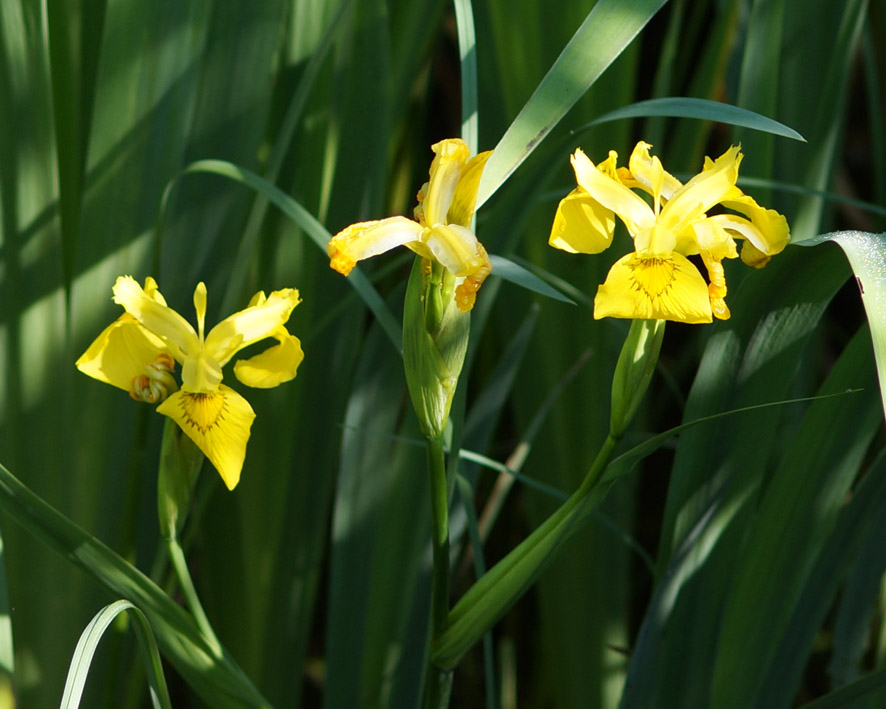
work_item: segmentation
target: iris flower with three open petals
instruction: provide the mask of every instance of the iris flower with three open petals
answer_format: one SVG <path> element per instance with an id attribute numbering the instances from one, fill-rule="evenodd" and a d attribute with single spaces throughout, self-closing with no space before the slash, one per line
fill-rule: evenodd
<path id="1" fill-rule="evenodd" d="M 118 278 L 113 288 L 113 300 L 127 311 L 100 334 L 75 364 L 83 373 L 129 392 L 133 398 L 159 404 L 158 412 L 172 418 L 204 453 L 218 471 L 227 487 L 233 489 L 239 480 L 251 427 L 255 414 L 245 398 L 222 383 L 222 368 L 240 350 L 266 338 L 275 338 L 279 343 L 252 357 L 235 363 L 234 374 L 240 382 L 250 387 L 269 388 L 294 378 L 303 355 L 299 340 L 287 331 L 285 324 L 299 300 L 298 290 L 291 289 L 276 290 L 266 297 L 264 292 L 257 293 L 246 308 L 223 320 L 206 333 L 204 327 L 207 299 L 206 287 L 202 282 L 197 285 L 193 297 L 197 318 L 196 331 L 179 313 L 168 307 L 153 278 L 147 278 L 143 289 L 130 275 Z M 174 362 L 182 365 L 180 390 L 173 376 Z"/>
<path id="2" fill-rule="evenodd" d="M 725 302 L 726 286 L 722 260 L 739 256 L 735 240 L 744 240 L 740 256 L 746 264 L 761 268 L 787 245 L 790 237 L 786 218 L 774 210 L 763 208 L 736 186 L 742 154 L 739 147 L 732 147 L 716 160 L 706 158 L 702 171 L 684 184 L 664 170 L 658 158 L 649 154 L 650 145 L 641 141 L 635 146 L 627 169 L 616 167 L 617 154 L 611 150 L 607 159 L 595 166 L 579 148 L 571 158 L 578 187 L 559 203 L 549 241 L 552 246 L 574 253 L 599 253 L 611 244 L 616 215 L 622 220 L 634 242 L 634 251 L 615 262 L 595 298 L 594 318 L 611 317 L 642 319 L 662 319 L 693 323 L 711 322 L 712 316 L 726 320 L 730 314 Z M 688 257 L 699 255 L 707 271 L 709 284 Z M 710 215 L 708 211 L 719 205 L 739 214 L 726 212 Z M 637 188 L 651 196 L 651 205 L 632 189 Z"/>

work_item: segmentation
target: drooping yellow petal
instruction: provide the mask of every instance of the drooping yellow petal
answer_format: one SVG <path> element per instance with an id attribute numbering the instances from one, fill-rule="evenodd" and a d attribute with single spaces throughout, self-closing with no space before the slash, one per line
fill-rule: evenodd
<path id="1" fill-rule="evenodd" d="M 480 255 L 484 261 L 483 265 L 474 272 L 466 277 L 455 289 L 454 298 L 456 305 L 461 312 L 469 312 L 473 307 L 476 300 L 476 294 L 479 289 L 492 270 L 492 264 L 484 247 L 478 242 L 477 246 Z"/>
<path id="2" fill-rule="evenodd" d="M 711 323 L 712 316 L 707 283 L 692 263 L 680 254 L 672 253 L 665 257 L 645 257 L 631 252 L 613 265 L 604 284 L 599 287 L 595 300 L 594 318 L 599 319 L 605 317 L 640 319 L 662 319 L 690 323 Z"/>
<path id="3" fill-rule="evenodd" d="M 488 159 L 492 155 L 492 151 L 485 151 L 471 158 L 463 168 L 447 214 L 447 223 L 466 227 L 470 227 L 474 212 L 479 185 L 483 170 Z"/>
<path id="4" fill-rule="evenodd" d="M 655 221 L 655 214 L 645 201 L 618 180 L 597 169 L 581 150 L 577 149 L 571 159 L 578 184 L 596 201 L 620 217 L 625 224 L 632 238 L 645 228 L 651 228 Z"/>
<path id="5" fill-rule="evenodd" d="M 745 215 L 750 221 L 753 228 L 743 230 L 738 227 L 734 228 L 760 252 L 769 256 L 779 253 L 786 247 L 790 240 L 790 231 L 785 217 L 775 210 L 762 207 L 750 196 L 743 193 L 738 187 L 734 187 L 727 194 L 721 202 L 723 206 Z M 724 223 L 724 228 L 732 228 Z"/>
<path id="6" fill-rule="evenodd" d="M 714 257 L 710 254 L 702 251 L 702 258 L 708 273 L 710 283 L 708 284 L 709 298 L 713 315 L 719 319 L 725 320 L 730 318 L 730 311 L 725 302 L 725 298 L 727 291 L 724 268 L 721 260 Z"/>
<path id="7" fill-rule="evenodd" d="M 330 267 L 344 275 L 348 275 L 358 261 L 383 253 L 397 246 L 420 240 L 423 229 L 417 222 L 399 216 L 385 219 L 358 223 L 351 225 L 331 238 L 327 246 L 330 259 Z"/>
<path id="8" fill-rule="evenodd" d="M 424 242 L 433 255 L 434 259 L 440 263 L 456 277 L 468 276 L 474 273 L 488 262 L 480 253 L 478 240 L 471 230 L 465 227 L 456 225 L 436 225 L 429 230 Z"/>
<path id="9" fill-rule="evenodd" d="M 611 244 L 615 222 L 613 212 L 602 205 L 580 187 L 573 190 L 559 203 L 549 239 L 549 244 L 554 247 L 571 253 L 581 253 L 592 254 L 602 252 Z"/>
<path id="10" fill-rule="evenodd" d="M 118 278 L 113 288 L 114 302 L 122 306 L 153 334 L 165 340 L 176 359 L 182 363 L 186 356 L 199 350 L 199 339 L 192 326 L 179 314 L 154 297 L 149 296 L 131 276 L 123 276 Z"/>
<path id="11" fill-rule="evenodd" d="M 295 377 L 299 365 L 303 359 L 304 355 L 298 338 L 289 334 L 285 327 L 280 327 L 274 335 L 280 343 L 248 359 L 236 361 L 234 365 L 234 373 L 238 380 L 248 386 L 256 388 L 272 388 Z"/>
<path id="12" fill-rule="evenodd" d="M 155 361 L 158 355 L 171 353 L 165 342 L 141 325 L 132 315 L 125 313 L 104 330 L 93 342 L 75 364 L 80 371 L 98 380 L 124 390 L 128 391 L 133 378 L 144 374 L 145 367 Z"/>
<path id="13" fill-rule="evenodd" d="M 703 217 L 710 208 L 722 201 L 736 183 L 742 155 L 738 146 L 733 146 L 715 161 L 707 161 L 704 169 L 677 191 L 662 209 L 658 220 L 665 226 L 678 234 L 692 222 Z"/>
<path id="14" fill-rule="evenodd" d="M 239 481 L 251 427 L 255 415 L 249 403 L 236 392 L 222 384 L 216 392 L 208 393 L 176 392 L 158 407 L 158 412 L 172 418 L 203 452 L 219 473 L 228 489 L 232 491 Z"/>
<path id="15" fill-rule="evenodd" d="M 470 156 L 470 150 L 466 143 L 460 139 L 447 139 L 434 144 L 431 148 L 435 154 L 429 173 L 430 177 L 423 204 L 424 218 L 427 226 L 445 224 L 462 172 Z"/>
<path id="16" fill-rule="evenodd" d="M 218 361 L 222 367 L 237 351 L 267 337 L 272 337 L 277 330 L 287 322 L 293 310 L 300 301 L 297 289 L 288 288 L 272 292 L 266 299 L 260 299 L 253 305 L 230 316 L 213 327 L 206 337 L 204 348 L 208 355 Z"/>

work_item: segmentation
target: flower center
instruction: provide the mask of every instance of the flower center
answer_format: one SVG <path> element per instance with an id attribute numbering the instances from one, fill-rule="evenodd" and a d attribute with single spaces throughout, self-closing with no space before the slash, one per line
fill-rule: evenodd
<path id="1" fill-rule="evenodd" d="M 650 301 L 654 301 L 666 295 L 676 278 L 675 274 L 676 264 L 670 259 L 659 257 L 643 257 L 635 255 L 627 264 L 632 273 L 631 282 L 636 290 L 643 293 Z"/>
<path id="2" fill-rule="evenodd" d="M 204 435 L 219 424 L 224 418 L 227 406 L 224 395 L 220 393 L 198 393 L 184 392 L 179 402 L 183 417 L 182 423 L 195 429 Z"/>

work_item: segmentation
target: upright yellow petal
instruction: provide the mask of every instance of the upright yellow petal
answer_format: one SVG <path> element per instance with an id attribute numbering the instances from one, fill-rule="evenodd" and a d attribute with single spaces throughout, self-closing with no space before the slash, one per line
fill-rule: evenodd
<path id="1" fill-rule="evenodd" d="M 236 392 L 222 384 L 215 393 L 204 393 L 176 392 L 157 408 L 158 412 L 172 418 L 203 452 L 219 473 L 228 489 L 232 491 L 239 481 L 251 427 L 255 415 L 249 403 Z"/>
<path id="2" fill-rule="evenodd" d="M 479 185 L 483 170 L 488 159 L 492 155 L 492 151 L 487 151 L 478 154 L 469 160 L 463 169 L 452 199 L 447 215 L 447 223 L 470 227 L 474 212 Z"/>
<path id="3" fill-rule="evenodd" d="M 660 182 L 658 189 L 660 196 L 666 200 L 671 199 L 676 192 L 682 187 L 682 183 L 662 168 L 660 161 L 656 168 L 655 164 L 659 159 L 650 155 L 649 150 L 652 146 L 644 141 L 640 141 L 636 145 L 629 159 L 629 171 L 636 184 L 650 194 L 654 194 L 653 185 L 653 175 L 660 170 L 661 174 L 659 178 Z"/>
<path id="4" fill-rule="evenodd" d="M 223 367 L 237 351 L 274 334 L 278 328 L 287 322 L 292 311 L 300 301 L 299 294 L 296 289 L 287 288 L 273 292 L 264 300 L 230 316 L 215 326 L 206 337 L 204 348 L 207 354 L 218 361 Z"/>
<path id="5" fill-rule="evenodd" d="M 736 183 L 742 155 L 738 146 L 733 146 L 715 161 L 707 161 L 704 169 L 678 190 L 661 210 L 659 221 L 677 234 L 687 225 L 703 216 L 713 206 L 720 203 Z"/>
<path id="6" fill-rule="evenodd" d="M 655 213 L 643 199 L 619 181 L 599 170 L 581 150 L 577 149 L 571 159 L 578 184 L 594 199 L 604 207 L 619 216 L 625 224 L 632 237 L 644 229 L 651 228 L 655 221 Z"/>
<path id="7" fill-rule="evenodd" d="M 610 245 L 613 237 L 615 221 L 613 212 L 602 205 L 580 187 L 575 189 L 559 202 L 549 239 L 550 246 L 572 253 L 581 253 L 592 254 L 602 252 Z"/>
<path id="8" fill-rule="evenodd" d="M 399 216 L 385 219 L 358 223 L 351 225 L 331 238 L 327 247 L 330 258 L 330 267 L 344 275 L 348 275 L 358 261 L 383 253 L 397 246 L 404 245 L 414 241 L 420 241 L 424 229 L 416 222 Z"/>
<path id="9" fill-rule="evenodd" d="M 193 300 L 195 308 L 198 326 L 198 338 L 202 341 L 204 337 L 205 323 L 205 317 L 207 306 L 207 290 L 205 284 L 201 280 L 196 287 L 194 293 Z"/>
<path id="10" fill-rule="evenodd" d="M 145 328 L 131 315 L 126 313 L 105 329 L 93 342 L 75 364 L 80 371 L 98 380 L 129 392 L 132 379 L 145 373 L 145 367 L 153 363 L 160 354 L 171 354 L 170 349 L 164 341 Z"/>
<path id="11" fill-rule="evenodd" d="M 304 355 L 298 338 L 289 334 L 285 327 L 280 327 L 274 335 L 278 339 L 279 343 L 248 359 L 236 361 L 234 365 L 234 373 L 238 380 L 248 386 L 256 388 L 271 388 L 294 378 Z"/>
<path id="12" fill-rule="evenodd" d="M 605 317 L 670 320 L 688 323 L 707 323 L 713 321 L 707 283 L 692 263 L 680 254 L 673 253 L 665 257 L 644 257 L 632 252 L 613 264 L 604 284 L 599 287 L 595 300 L 594 317 L 598 319 Z"/>
<path id="13" fill-rule="evenodd" d="M 118 278 L 113 288 L 114 302 L 122 306 L 143 325 L 154 334 L 165 340 L 176 359 L 181 362 L 189 354 L 199 350 L 199 340 L 192 326 L 178 313 L 153 297 L 149 296 L 131 276 L 123 276 Z"/>
<path id="14" fill-rule="evenodd" d="M 470 156 L 470 150 L 466 143 L 460 139 L 447 139 L 434 144 L 431 148 L 435 154 L 429 173 L 430 177 L 423 204 L 424 216 L 427 227 L 445 223 L 464 167 Z"/>

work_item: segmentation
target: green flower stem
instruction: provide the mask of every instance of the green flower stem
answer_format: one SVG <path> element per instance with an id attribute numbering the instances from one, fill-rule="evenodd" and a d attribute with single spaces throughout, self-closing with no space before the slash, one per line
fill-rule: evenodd
<path id="1" fill-rule="evenodd" d="M 206 615 L 198 596 L 189 571 L 183 551 L 176 537 L 166 539 L 171 562 L 179 581 L 180 587 L 186 603 L 194 618 L 201 632 L 209 643 L 218 658 L 223 656 L 222 647 Z"/>
<path id="2" fill-rule="evenodd" d="M 443 442 L 442 437 L 428 438 L 426 442 L 429 472 L 433 561 L 431 612 L 431 635 L 432 643 L 446 631 L 449 617 L 449 595 L 450 555 L 448 507 L 449 503 Z M 452 679 L 452 670 L 430 666 L 427 680 L 426 707 L 436 709 L 448 706 Z"/>
<path id="3" fill-rule="evenodd" d="M 579 530 L 608 491 L 609 485 L 597 485 L 607 466 L 618 440 L 610 434 L 605 441 L 581 485 L 569 499 L 527 538 L 474 584 L 459 601 L 449 614 L 448 623 L 443 633 L 435 636 L 432 642 L 432 662 L 440 669 L 453 669 L 466 651 L 479 640 L 525 591 L 531 586 L 554 555 L 555 550 L 573 534 Z"/>

